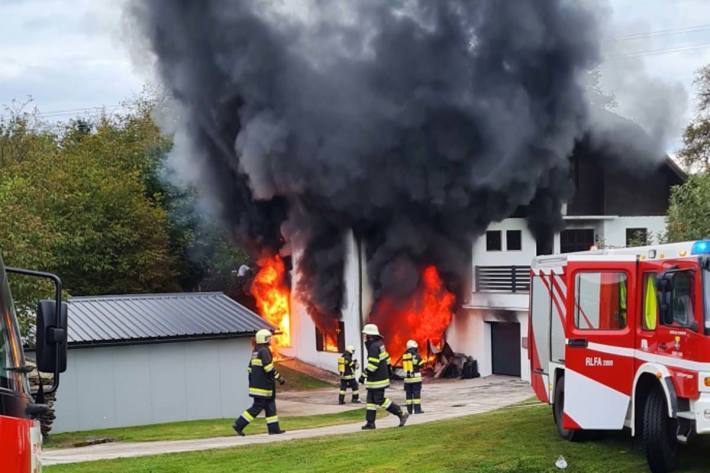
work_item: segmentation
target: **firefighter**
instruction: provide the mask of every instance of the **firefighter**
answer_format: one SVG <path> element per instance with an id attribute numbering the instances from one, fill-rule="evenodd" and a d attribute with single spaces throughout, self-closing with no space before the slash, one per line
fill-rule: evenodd
<path id="1" fill-rule="evenodd" d="M 418 352 L 418 343 L 414 340 L 409 340 L 406 345 L 407 350 L 403 356 L 403 368 L 405 372 L 404 385 L 405 390 L 407 411 L 410 413 L 419 414 L 423 413 L 421 406 L 421 390 L 422 384 L 421 369 L 425 363 Z"/>
<path id="2" fill-rule="evenodd" d="M 338 370 L 340 377 L 339 405 L 345 404 L 345 395 L 349 386 L 352 390 L 352 403 L 359 403 L 359 386 L 357 381 L 355 378 L 355 373 L 359 366 L 357 360 L 353 358 L 355 350 L 354 346 L 348 345 L 344 353 L 338 359 Z"/>
<path id="3" fill-rule="evenodd" d="M 378 405 L 399 418 L 399 426 L 404 427 L 410 414 L 402 411 L 400 407 L 385 396 L 385 389 L 389 387 L 390 357 L 386 350 L 384 342 L 375 324 L 366 324 L 363 328 L 368 357 L 366 367 L 360 379 L 360 383 L 365 383 L 367 390 L 366 424 L 361 428 L 365 430 L 375 429 L 376 410 Z"/>
<path id="4" fill-rule="evenodd" d="M 280 429 L 275 402 L 275 381 L 282 385 L 285 381 L 274 367 L 272 354 L 269 347 L 273 335 L 269 330 L 261 329 L 255 335 L 255 347 L 248 366 L 249 378 L 249 396 L 253 398 L 253 405 L 242 413 L 235 421 L 233 427 L 237 435 L 244 436 L 244 428 L 264 410 L 269 434 L 281 434 L 286 432 Z"/>

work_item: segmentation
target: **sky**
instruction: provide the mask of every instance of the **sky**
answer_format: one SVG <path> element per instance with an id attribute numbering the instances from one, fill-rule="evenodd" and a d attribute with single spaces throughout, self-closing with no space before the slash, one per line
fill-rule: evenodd
<path id="1" fill-rule="evenodd" d="M 17 108 L 31 99 L 31 107 L 36 107 L 46 120 L 63 120 L 80 115 L 96 115 L 100 110 L 115 111 L 124 102 L 139 94 L 144 87 L 153 83 L 149 70 L 132 62 L 121 9 L 124 1 L 60 0 L 0 0 L 0 114 L 7 113 L 6 107 Z M 641 121 L 650 113 L 669 118 L 663 125 L 667 134 L 666 151 L 673 154 L 681 144 L 682 130 L 695 113 L 693 78 L 697 70 L 710 62 L 710 0 L 585 0 L 599 4 L 607 3 L 609 31 L 605 43 L 605 62 L 602 68 L 602 85 L 606 92 L 615 95 L 619 113 Z M 671 98 L 661 106 L 655 104 L 660 94 Z"/>

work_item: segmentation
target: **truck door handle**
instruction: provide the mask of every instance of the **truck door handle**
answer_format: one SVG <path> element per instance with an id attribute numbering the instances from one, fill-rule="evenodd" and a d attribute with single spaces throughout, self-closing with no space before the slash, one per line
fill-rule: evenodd
<path id="1" fill-rule="evenodd" d="M 568 346 L 575 348 L 584 348 L 588 347 L 588 340 L 586 339 L 570 339 L 568 342 Z"/>

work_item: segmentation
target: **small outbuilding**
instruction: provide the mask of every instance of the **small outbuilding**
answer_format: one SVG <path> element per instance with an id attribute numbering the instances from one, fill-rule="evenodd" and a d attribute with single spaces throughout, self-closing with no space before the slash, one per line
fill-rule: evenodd
<path id="1" fill-rule="evenodd" d="M 180 293 L 165 294 L 77 297 L 69 300 L 69 333 L 67 371 L 62 375 L 55 405 L 56 418 L 52 432 L 76 431 L 200 419 L 236 417 L 249 402 L 248 396 L 247 365 L 252 349 L 251 338 L 259 329 L 272 327 L 258 315 L 221 293 Z"/>

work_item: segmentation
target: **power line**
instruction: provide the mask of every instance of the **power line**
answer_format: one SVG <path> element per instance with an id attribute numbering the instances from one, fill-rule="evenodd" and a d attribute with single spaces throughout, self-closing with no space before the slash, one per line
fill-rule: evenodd
<path id="1" fill-rule="evenodd" d="M 710 24 L 706 24 L 702 25 L 698 25 L 690 27 L 668 29 L 645 32 L 632 33 L 615 37 L 616 41 L 624 41 L 648 38 L 662 36 L 668 36 L 691 33 L 710 31 Z"/>
<path id="2" fill-rule="evenodd" d="M 710 42 L 706 42 L 693 45 L 680 46 L 678 47 L 662 48 L 647 50 L 635 51 L 627 53 L 620 54 L 615 57 L 627 57 L 629 58 L 647 56 L 674 53 L 699 49 L 705 48 L 710 46 Z"/>
<path id="3" fill-rule="evenodd" d="M 110 106 L 100 106 L 79 108 L 73 109 L 57 110 L 37 113 L 37 116 L 41 118 L 56 118 L 64 116 L 79 115 L 86 115 L 102 113 L 109 113 L 121 108 L 121 105 L 114 105 Z"/>

